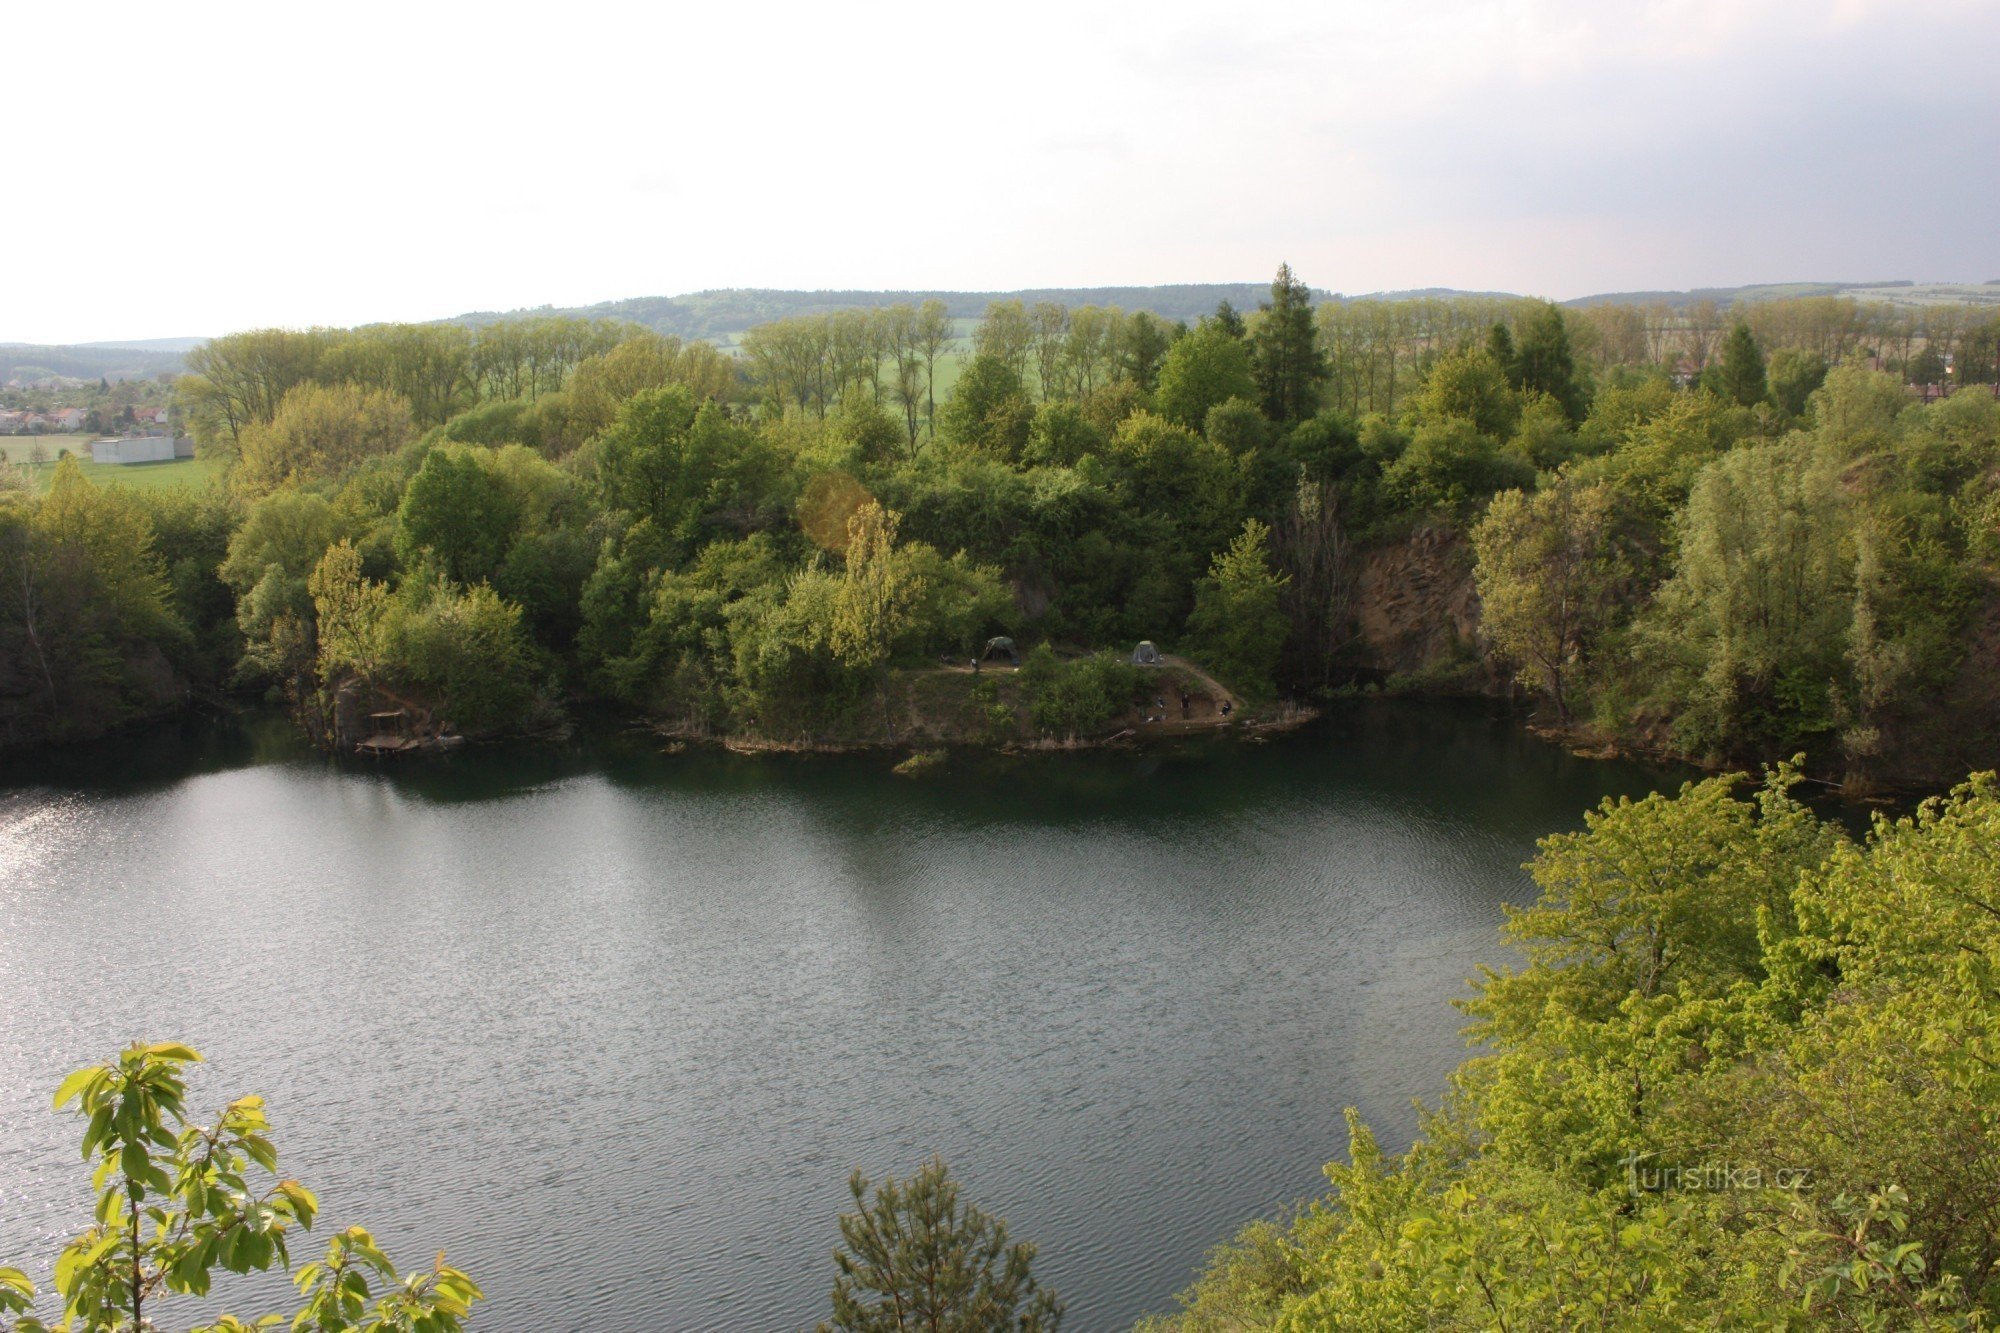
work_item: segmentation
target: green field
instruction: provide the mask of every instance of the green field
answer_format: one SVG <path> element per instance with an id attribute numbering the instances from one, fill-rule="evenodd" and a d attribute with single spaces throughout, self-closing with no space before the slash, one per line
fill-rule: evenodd
<path id="1" fill-rule="evenodd" d="M 43 489 L 52 477 L 60 450 L 67 449 L 77 458 L 82 474 L 93 483 L 118 485 L 150 490 L 183 486 L 200 486 L 222 477 L 223 469 L 219 461 L 199 459 L 144 464 L 102 465 L 89 461 L 89 445 L 93 437 L 86 435 L 54 435 L 34 437 L 12 437 L 0 441 L 0 460 L 25 466 Z M 33 460 L 38 446 L 48 461 L 38 463 Z"/>

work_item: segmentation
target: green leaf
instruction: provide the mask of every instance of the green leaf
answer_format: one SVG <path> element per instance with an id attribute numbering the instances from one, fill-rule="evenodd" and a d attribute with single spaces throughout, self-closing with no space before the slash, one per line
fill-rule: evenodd
<path id="1" fill-rule="evenodd" d="M 92 1083 L 107 1071 L 101 1066 L 94 1066 L 75 1071 L 63 1080 L 55 1093 L 52 1105 L 56 1109 L 60 1109 L 70 1101 L 83 1093 Z"/>

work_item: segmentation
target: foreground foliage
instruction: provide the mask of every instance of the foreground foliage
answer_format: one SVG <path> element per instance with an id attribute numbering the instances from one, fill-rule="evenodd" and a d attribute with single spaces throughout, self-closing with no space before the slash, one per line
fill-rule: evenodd
<path id="1" fill-rule="evenodd" d="M 81 1144 L 97 1193 L 93 1224 L 65 1246 L 54 1267 L 62 1318 L 50 1325 L 32 1315 L 35 1287 L 20 1269 L 0 1267 L 0 1315 L 15 1314 L 14 1333 L 134 1333 L 163 1326 L 159 1310 L 173 1295 L 208 1296 L 217 1273 L 291 1271 L 294 1230 L 311 1230 L 320 1208 L 315 1194 L 295 1180 L 277 1178 L 277 1160 L 261 1098 L 247 1095 L 230 1103 L 210 1125 L 186 1119 L 184 1068 L 202 1058 L 186 1045 L 133 1044 L 112 1064 L 81 1069 L 64 1080 L 54 1097 L 57 1109 L 72 1104 L 86 1123 Z M 438 1258 L 430 1269 L 402 1276 L 364 1228 L 351 1226 L 331 1239 L 324 1260 L 303 1264 L 293 1276 L 304 1302 L 293 1312 L 244 1321 L 227 1314 L 195 1333 L 235 1333 L 276 1326 L 326 1333 L 457 1333 L 483 1294 L 467 1275 Z"/>
<path id="2" fill-rule="evenodd" d="M 1582 832 L 1548 837 L 1532 867 L 1540 901 L 1510 914 L 1506 932 L 1528 955 L 1524 969 L 1487 973 L 1466 1008 L 1481 1046 L 1407 1154 L 1392 1159 L 1351 1112 L 1349 1159 L 1326 1169 L 1333 1190 L 1284 1225 L 1258 1223 L 1221 1249 L 1162 1330 L 1483 1328 L 1979 1328 L 2000 1319 L 2000 911 L 2000 788 L 1986 775 L 1857 841 L 1792 798 L 1796 769 L 1784 767 L 1749 801 L 1738 778 L 1717 778 L 1640 801 L 1605 802 Z"/>

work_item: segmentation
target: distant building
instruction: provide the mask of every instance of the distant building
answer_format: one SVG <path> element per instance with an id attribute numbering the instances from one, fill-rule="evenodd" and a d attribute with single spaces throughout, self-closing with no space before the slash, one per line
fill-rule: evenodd
<path id="1" fill-rule="evenodd" d="M 29 428 L 29 412 L 17 410 L 0 410 L 0 434 L 12 435 L 26 433 Z"/>
<path id="2" fill-rule="evenodd" d="M 100 464 L 121 465 L 173 461 L 176 457 L 193 457 L 192 441 L 181 441 L 165 436 L 139 436 L 96 440 L 91 447 L 92 462 Z M 177 447 L 183 443 L 187 444 L 187 453 L 182 455 Z"/>
<path id="3" fill-rule="evenodd" d="M 76 432 L 84 429 L 88 415 L 83 408 L 56 408 L 46 415 L 51 429 L 66 432 Z"/>

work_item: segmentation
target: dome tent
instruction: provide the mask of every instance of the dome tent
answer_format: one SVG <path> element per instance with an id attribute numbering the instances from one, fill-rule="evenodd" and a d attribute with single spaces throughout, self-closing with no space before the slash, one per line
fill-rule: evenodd
<path id="1" fill-rule="evenodd" d="M 1159 666 L 1163 664 L 1162 656 L 1152 641 L 1146 640 L 1139 643 L 1133 653 L 1131 660 L 1134 665 L 1143 666 Z"/>

